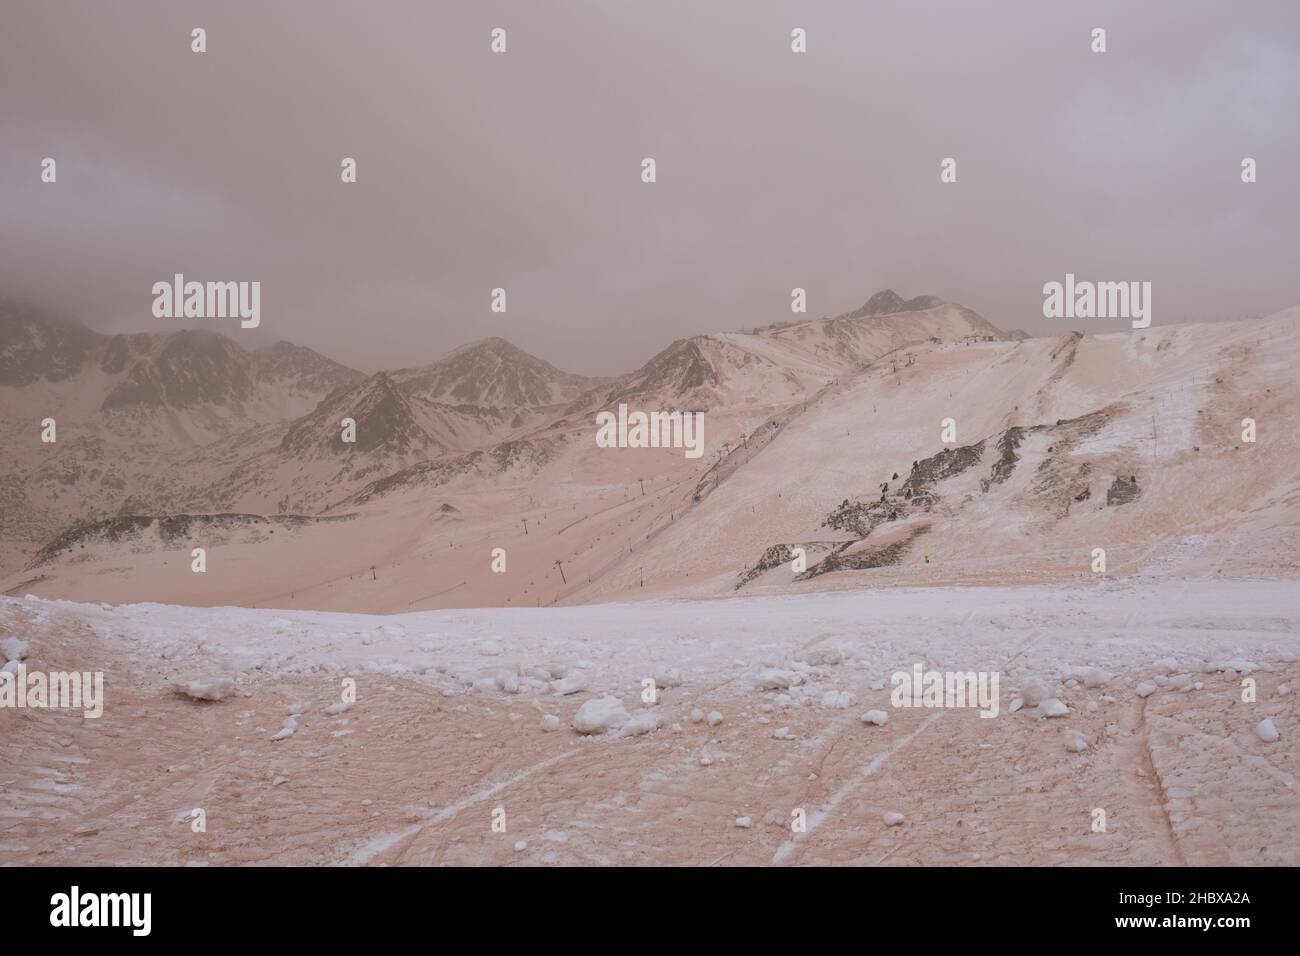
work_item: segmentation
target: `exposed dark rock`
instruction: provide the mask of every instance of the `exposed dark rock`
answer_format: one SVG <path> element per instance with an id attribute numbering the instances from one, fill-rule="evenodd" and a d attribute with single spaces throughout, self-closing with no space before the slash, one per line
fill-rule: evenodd
<path id="1" fill-rule="evenodd" d="M 876 525 L 896 514 L 896 509 L 890 508 L 881 501 L 864 502 L 845 500 L 842 504 L 830 512 L 823 521 L 822 526 L 853 534 L 859 538 L 866 537 Z"/>
<path id="2" fill-rule="evenodd" d="M 914 528 L 905 539 L 875 549 L 845 554 L 848 544 L 838 549 L 806 572 L 801 578 L 809 578 L 832 572 L 848 570 L 862 570 L 899 564 L 905 554 L 916 538 L 929 532 L 929 526 Z"/>
<path id="3" fill-rule="evenodd" d="M 913 499 L 920 494 L 928 497 L 931 486 L 936 482 L 941 481 L 961 473 L 978 463 L 984 451 L 985 442 L 981 441 L 976 444 L 943 450 L 931 457 L 914 463 L 911 471 L 903 486 L 904 490 L 911 490 Z"/>
<path id="4" fill-rule="evenodd" d="M 757 577 L 782 564 L 793 561 L 794 555 L 790 546 L 785 544 L 778 544 L 770 547 L 764 552 L 755 566 L 742 573 L 739 582 L 735 585 L 735 589 L 739 589 Z"/>
<path id="5" fill-rule="evenodd" d="M 1107 505 L 1121 505 L 1131 502 L 1140 496 L 1140 490 L 1137 484 L 1135 475 L 1128 478 L 1117 476 L 1107 492 Z"/>
<path id="6" fill-rule="evenodd" d="M 991 485 L 1005 481 L 1014 470 L 1016 464 L 1020 459 L 1017 450 L 1025 437 L 1026 429 L 1018 426 L 1008 429 L 998 441 L 995 447 L 1001 455 L 993 464 L 989 477 L 982 482 L 982 490 L 987 491 Z"/>
<path id="7" fill-rule="evenodd" d="M 202 533 L 206 539 L 215 532 L 224 532 L 261 525 L 295 528 L 318 522 L 350 520 L 353 515 L 323 517 L 292 515 L 265 516 L 246 513 L 219 513 L 215 514 L 127 515 L 80 523 L 60 534 L 41 549 L 28 565 L 29 570 L 49 563 L 66 551 L 83 548 L 87 542 L 103 542 L 112 544 L 141 539 L 150 528 L 154 529 L 163 547 L 174 547 L 191 539 L 195 534 Z"/>

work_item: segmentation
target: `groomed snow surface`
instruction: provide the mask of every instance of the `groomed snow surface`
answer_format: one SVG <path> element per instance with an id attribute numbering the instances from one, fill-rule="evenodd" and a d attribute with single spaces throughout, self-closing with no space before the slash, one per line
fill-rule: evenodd
<path id="1" fill-rule="evenodd" d="M 0 648 L 24 651 L 26 671 L 104 671 L 104 716 L 96 720 L 68 711 L 0 708 L 0 864 L 500 864 L 1077 864 L 1300 864 L 1300 731 L 1292 686 L 1300 672 L 1300 584 L 1289 582 L 1106 582 L 1087 587 L 935 588 L 552 608 L 439 611 L 392 616 L 154 605 L 92 605 L 27 598 L 0 602 Z M 917 664 L 928 670 L 998 672 L 998 711 L 893 707 L 890 677 Z M 194 808 L 205 810 L 207 832 L 192 832 Z M 801 808 L 807 831 L 790 829 Z"/>

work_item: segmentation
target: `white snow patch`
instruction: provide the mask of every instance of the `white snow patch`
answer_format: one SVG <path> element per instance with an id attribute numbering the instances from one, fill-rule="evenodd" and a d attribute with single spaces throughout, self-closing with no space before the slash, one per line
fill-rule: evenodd
<path id="1" fill-rule="evenodd" d="M 235 695 L 236 685 L 233 679 L 223 676 L 219 677 L 198 678 L 176 685 L 176 693 L 198 700 L 220 701 Z"/>
<path id="2" fill-rule="evenodd" d="M 587 682 L 585 676 L 578 671 L 561 679 L 552 681 L 550 685 L 552 691 L 558 696 L 567 696 L 587 689 Z"/>
<path id="3" fill-rule="evenodd" d="M 642 709 L 636 712 L 622 725 L 621 736 L 638 736 L 654 732 L 659 726 L 659 719 L 655 711 Z"/>
<path id="4" fill-rule="evenodd" d="M 628 714 L 622 701 L 613 695 L 586 701 L 579 709 L 574 719 L 574 727 L 579 733 L 588 734 L 603 733 L 620 727 L 628 721 Z"/>
<path id="5" fill-rule="evenodd" d="M 761 689 L 778 690 L 785 690 L 798 681 L 800 677 L 795 672 L 778 668 L 767 668 L 758 673 L 758 684 Z"/>
<path id="6" fill-rule="evenodd" d="M 1057 698 L 1053 697 L 1041 701 L 1038 706 L 1038 714 L 1042 717 L 1055 717 L 1062 716 L 1070 712 L 1070 708 L 1063 702 Z"/>

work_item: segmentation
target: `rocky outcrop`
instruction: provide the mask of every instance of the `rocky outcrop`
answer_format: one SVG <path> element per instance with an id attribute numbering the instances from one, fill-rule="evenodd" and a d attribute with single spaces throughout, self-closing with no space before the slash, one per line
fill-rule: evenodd
<path id="1" fill-rule="evenodd" d="M 393 372 L 392 377 L 404 394 L 442 403 L 516 409 L 550 406 L 570 401 L 600 380 L 568 373 L 498 337 L 490 337 L 455 350 L 443 359 L 426 366 Z"/>
<path id="2" fill-rule="evenodd" d="M 905 300 L 891 289 L 885 289 L 875 294 L 860 308 L 849 315 L 854 318 L 870 317 L 908 312 L 923 311 L 943 305 L 944 301 L 936 296 L 924 295 Z"/>
<path id="3" fill-rule="evenodd" d="M 1141 493 L 1137 483 L 1136 476 L 1116 476 L 1107 493 L 1107 506 L 1116 506 L 1129 503 L 1137 499 Z"/>

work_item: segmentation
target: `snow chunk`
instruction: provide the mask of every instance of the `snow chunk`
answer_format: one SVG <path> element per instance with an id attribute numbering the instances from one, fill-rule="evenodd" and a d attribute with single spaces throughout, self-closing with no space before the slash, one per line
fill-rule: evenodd
<path id="1" fill-rule="evenodd" d="M 886 826 L 892 827 L 900 825 L 904 822 L 905 817 L 902 813 L 895 811 L 888 811 L 883 814 L 883 820 Z"/>
<path id="2" fill-rule="evenodd" d="M 1275 742 L 1279 739 L 1279 733 L 1274 722 L 1271 718 L 1267 718 L 1259 722 L 1256 733 L 1262 741 L 1270 743 Z"/>
<path id="3" fill-rule="evenodd" d="M 499 656 L 502 652 L 502 646 L 498 641 L 490 639 L 481 643 L 479 647 L 479 653 L 484 656 Z"/>
<path id="4" fill-rule="evenodd" d="M 652 710 L 639 710 L 624 723 L 620 735 L 625 737 L 642 735 L 653 732 L 658 729 L 659 723 L 658 717 Z"/>
<path id="5" fill-rule="evenodd" d="M 565 677 L 551 682 L 550 687 L 555 694 L 562 696 L 570 695 L 584 690 L 588 687 L 585 676 L 577 671 Z"/>
<path id="6" fill-rule="evenodd" d="M 1102 687 L 1109 683 L 1113 678 L 1112 674 L 1094 666 L 1068 668 L 1063 676 L 1081 683 L 1087 688 L 1097 688 Z"/>
<path id="7" fill-rule="evenodd" d="M 831 709 L 845 709 L 852 705 L 852 695 L 846 691 L 827 691 L 822 698 L 822 706 Z"/>
<path id="8" fill-rule="evenodd" d="M 277 741 L 289 738 L 295 734 L 298 725 L 295 718 L 290 715 L 284 722 L 281 728 L 270 740 Z"/>
<path id="9" fill-rule="evenodd" d="M 176 693 L 196 700 L 219 701 L 226 699 L 234 695 L 236 691 L 235 681 L 228 677 L 211 677 L 196 679 L 176 685 Z"/>
<path id="10" fill-rule="evenodd" d="M 1177 659 L 1173 657 L 1164 657 L 1152 663 L 1151 669 L 1154 673 L 1159 674 L 1167 675 L 1176 671 L 1179 669 L 1179 663 Z"/>
<path id="11" fill-rule="evenodd" d="M 1033 707 L 1050 698 L 1051 698 L 1051 691 L 1045 682 L 1036 679 L 1025 682 L 1020 694 L 1026 705 Z"/>
<path id="12" fill-rule="evenodd" d="M 654 673 L 653 678 L 657 687 L 666 688 L 681 686 L 683 682 L 681 671 L 675 668 L 661 667 Z"/>
<path id="13" fill-rule="evenodd" d="M 505 693 L 512 694 L 516 694 L 521 690 L 517 673 L 510 671 L 504 671 L 497 675 L 495 683 L 498 689 Z"/>
<path id="14" fill-rule="evenodd" d="M 1088 747 L 1088 742 L 1085 736 L 1080 732 L 1076 730 L 1068 730 L 1063 737 L 1064 746 L 1067 751 L 1075 753 L 1080 753 L 1086 751 Z"/>
<path id="15" fill-rule="evenodd" d="M 551 732 L 558 731 L 561 726 L 560 718 L 556 715 L 547 714 L 543 716 L 542 725 L 544 732 Z"/>
<path id="16" fill-rule="evenodd" d="M 715 727 L 722 722 L 723 716 L 720 712 L 715 710 L 710 712 L 708 715 L 707 720 L 710 727 Z"/>
<path id="17" fill-rule="evenodd" d="M 26 659 L 29 653 L 30 647 L 28 642 L 15 638 L 7 638 L 0 642 L 0 653 L 8 660 L 17 661 Z"/>
<path id="18" fill-rule="evenodd" d="M 776 668 L 765 668 L 758 676 L 759 688 L 767 690 L 785 690 L 798 681 L 799 675 L 792 671 Z"/>
<path id="19" fill-rule="evenodd" d="M 1149 681 L 1143 681 L 1137 685 L 1136 690 L 1137 696 L 1144 698 L 1148 697 L 1155 692 L 1157 688 L 1155 684 Z"/>
<path id="20" fill-rule="evenodd" d="M 579 733 L 588 734 L 602 733 L 620 727 L 628 721 L 628 714 L 622 701 L 613 695 L 600 698 L 594 698 L 587 701 L 581 706 L 574 718 L 574 727 Z"/>
<path id="21" fill-rule="evenodd" d="M 750 817 L 746 816 L 742 816 L 735 819 L 735 826 L 739 828 L 750 828 L 752 824 Z"/>
<path id="22" fill-rule="evenodd" d="M 888 722 L 889 716 L 885 711 L 874 709 L 868 711 L 862 715 L 861 720 L 865 723 L 869 723 L 878 726 L 883 726 Z"/>
<path id="23" fill-rule="evenodd" d="M 828 665 L 832 666 L 841 664 L 844 660 L 845 656 L 842 650 L 834 646 L 825 646 L 827 647 L 814 648 L 808 656 L 809 663 L 816 665 Z"/>
<path id="24" fill-rule="evenodd" d="M 1207 665 L 1211 672 L 1216 671 L 1222 672 L 1227 671 L 1234 671 L 1240 673 L 1250 673 L 1260 668 L 1258 664 L 1248 660 L 1235 659 L 1233 660 L 1213 662 Z"/>
<path id="25" fill-rule="evenodd" d="M 1070 708 L 1063 702 L 1056 698 L 1052 697 L 1041 701 L 1038 706 L 1038 714 L 1042 717 L 1055 717 L 1062 716 L 1070 712 Z"/>

